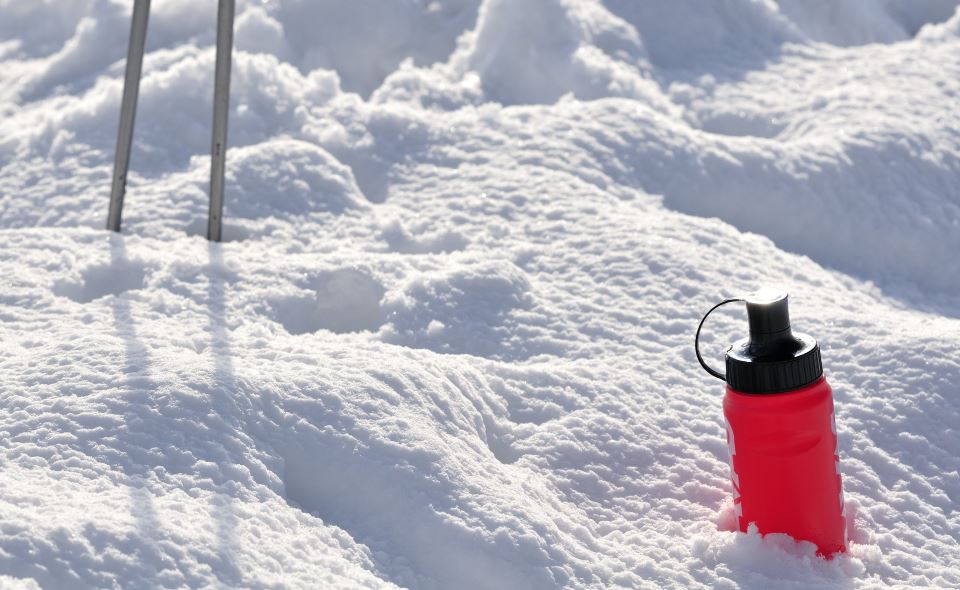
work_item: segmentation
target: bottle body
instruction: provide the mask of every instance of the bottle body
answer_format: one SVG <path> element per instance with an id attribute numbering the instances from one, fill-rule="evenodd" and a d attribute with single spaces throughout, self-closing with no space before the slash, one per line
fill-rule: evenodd
<path id="1" fill-rule="evenodd" d="M 829 556 L 846 548 L 846 524 L 838 455 L 832 389 L 821 376 L 815 383 L 788 392 L 756 394 L 739 392 L 728 386 L 723 404 L 734 493 L 734 506 L 739 530 L 746 531 L 750 523 L 755 523 L 760 533 L 786 533 L 798 540 L 810 541 L 817 545 L 819 554 Z"/>

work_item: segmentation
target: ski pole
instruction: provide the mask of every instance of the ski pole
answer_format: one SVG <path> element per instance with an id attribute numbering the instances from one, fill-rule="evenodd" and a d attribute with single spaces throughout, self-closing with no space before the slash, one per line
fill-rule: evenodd
<path id="1" fill-rule="evenodd" d="M 235 9 L 235 0 L 219 0 L 217 30 L 217 47 L 216 56 L 212 145 L 211 152 L 211 173 L 207 240 L 221 242 L 222 216 L 224 193 L 224 178 L 226 154 L 232 45 L 233 41 L 233 25 Z"/>
<path id="2" fill-rule="evenodd" d="M 143 60 L 150 0 L 135 0 L 133 11 L 126 66 L 121 108 L 121 114 L 117 139 L 109 209 L 107 224 L 107 229 L 116 232 L 120 231 L 123 202 L 130 157 L 136 107 Z"/>

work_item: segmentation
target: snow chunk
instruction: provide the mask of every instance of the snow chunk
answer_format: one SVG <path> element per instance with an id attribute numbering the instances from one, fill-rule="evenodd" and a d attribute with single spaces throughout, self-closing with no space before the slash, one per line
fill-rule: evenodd
<path id="1" fill-rule="evenodd" d="M 852 577 L 862 575 L 866 569 L 860 559 L 844 554 L 839 554 L 829 561 L 816 556 L 816 546 L 809 542 L 798 542 L 784 534 L 768 534 L 761 537 L 755 525 L 751 524 L 746 534 L 714 533 L 699 535 L 692 542 L 691 553 L 718 576 L 713 585 L 717 588 L 757 587 L 787 589 L 821 588 L 825 590 L 847 584 Z"/>
<path id="2" fill-rule="evenodd" d="M 382 236 L 392 250 L 397 252 L 410 254 L 442 253 L 463 250 L 468 245 L 468 240 L 460 233 L 453 230 L 447 230 L 439 232 L 416 232 L 409 230 L 399 219 L 393 219 L 382 228 Z"/>
<path id="3" fill-rule="evenodd" d="M 272 313 L 288 332 L 295 335 L 313 332 L 323 329 L 338 333 L 374 330 L 380 327 L 382 320 L 380 301 L 384 293 L 383 287 L 374 279 L 362 272 L 350 269 L 319 272 L 308 279 L 306 287 L 309 293 L 273 298 L 270 303 Z"/>
<path id="4" fill-rule="evenodd" d="M 81 279 L 77 281 L 63 280 L 57 282 L 54 288 L 56 294 L 70 298 L 79 303 L 86 303 L 110 295 L 118 295 L 126 291 L 139 289 L 143 287 L 145 276 L 145 270 L 142 264 L 124 259 L 118 259 L 111 264 L 90 266 L 81 271 Z"/>

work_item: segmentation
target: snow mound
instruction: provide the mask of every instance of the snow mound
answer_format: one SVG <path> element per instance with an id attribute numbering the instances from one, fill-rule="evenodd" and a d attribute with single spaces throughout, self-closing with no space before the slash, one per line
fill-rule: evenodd
<path id="1" fill-rule="evenodd" d="M 122 234 L 104 232 L 130 2 L 0 0 L 0 467 L 0 587 L 579 588 L 797 588 L 960 587 L 960 406 L 955 391 L 960 378 L 960 133 L 960 11 L 940 0 L 874 2 L 537 0 L 239 1 L 229 133 L 224 244 L 206 243 L 215 2 L 154 2 Z M 701 314 L 717 301 L 764 284 L 790 291 L 793 325 L 818 337 L 834 395 L 851 547 L 828 562 L 815 557 L 813 547 L 782 535 L 734 534 L 720 384 L 700 372 L 690 341 Z M 702 345 L 713 363 L 746 328 L 742 312 L 713 315 Z"/>
<path id="2" fill-rule="evenodd" d="M 515 314 L 531 308 L 534 304 L 529 282 L 520 269 L 512 264 L 497 264 L 463 265 L 456 269 L 413 278 L 397 293 L 391 293 L 383 304 L 388 321 L 385 338 L 390 342 L 442 352 L 471 354 L 481 356 L 514 356 L 521 351 L 510 350 L 517 346 L 509 342 Z"/>
<path id="3" fill-rule="evenodd" d="M 568 92 L 579 98 L 588 99 L 604 96 L 629 96 L 667 108 L 656 84 L 651 81 L 643 43 L 634 30 L 598 5 L 565 3 L 554 0 L 490 0 L 482 5 L 476 29 L 451 59 L 454 70 L 478 72 L 486 98 L 506 104 L 554 102 Z"/>
<path id="4" fill-rule="evenodd" d="M 79 279 L 62 279 L 57 282 L 54 289 L 54 293 L 67 297 L 79 303 L 85 303 L 107 296 L 118 296 L 127 291 L 141 289 L 144 285 L 145 271 L 142 265 L 124 259 L 109 263 L 91 265 L 81 270 Z"/>
<path id="5" fill-rule="evenodd" d="M 922 28 L 917 37 L 933 39 L 954 36 L 952 37 L 960 36 L 960 6 L 958 6 L 950 18 L 941 23 L 935 24 L 930 24 Z"/>
<path id="6" fill-rule="evenodd" d="M 270 303 L 273 314 L 289 333 L 297 335 L 324 329 L 339 333 L 375 330 L 382 324 L 380 305 L 384 290 L 376 280 L 358 270 L 343 269 L 322 272 L 310 277 L 304 287 L 306 294 L 289 295 L 275 298 Z"/>
<path id="7" fill-rule="evenodd" d="M 717 534 L 704 535 L 695 539 L 692 545 L 692 553 L 710 568 L 728 568 L 750 573 L 743 576 L 737 576 L 716 587 L 725 588 L 775 586 L 779 588 L 799 589 L 813 587 L 832 587 L 843 586 L 851 577 L 863 574 L 864 567 L 856 560 L 835 559 L 828 562 L 816 556 L 816 546 L 808 542 L 797 543 L 787 535 L 771 534 L 761 538 L 754 524 L 746 534 L 738 535 L 734 543 L 717 543 Z M 799 560 L 808 566 L 802 570 L 798 570 L 793 567 Z"/>
<path id="8" fill-rule="evenodd" d="M 415 230 L 408 228 L 398 219 L 393 219 L 385 224 L 382 230 L 381 235 L 393 251 L 410 254 L 444 253 L 462 250 L 466 248 L 469 242 L 464 235 L 454 230 L 447 230 L 436 232 L 422 227 Z"/>
<path id="9" fill-rule="evenodd" d="M 275 140 L 241 148 L 231 152 L 231 168 L 227 177 L 227 186 L 233 196 L 224 215 L 252 219 L 272 216 L 285 217 L 321 212 L 338 214 L 348 209 L 364 208 L 365 201 L 353 177 L 351 170 L 316 145 L 297 140 Z"/>
<path id="10" fill-rule="evenodd" d="M 236 35 L 252 28 L 251 35 L 267 26 L 270 30 L 267 37 L 273 39 L 271 48 L 280 57 L 288 55 L 305 73 L 319 68 L 337 70 L 345 89 L 367 96 L 406 58 L 423 67 L 445 61 L 453 50 L 458 36 L 472 27 L 477 14 L 479 0 L 399 0 L 353 0 L 349 2 L 334 0 L 288 0 L 268 4 L 269 16 L 255 6 L 245 15 L 241 15 L 239 24 L 245 25 Z M 283 32 L 279 40 L 276 30 Z"/>
<path id="11" fill-rule="evenodd" d="M 775 3 L 762 0 L 733 0 L 705 3 L 694 0 L 678 0 L 670 2 L 633 2 L 629 0 L 603 0 L 604 7 L 630 24 L 642 39 L 652 62 L 660 68 L 682 70 L 688 72 L 711 72 L 718 73 L 756 68 L 767 61 L 775 59 L 784 43 L 799 40 L 800 36 L 790 24 L 778 11 Z"/>
<path id="12" fill-rule="evenodd" d="M 927 24 L 945 21 L 952 15 L 958 4 L 955 0 L 925 0 L 912 2 L 901 0 L 834 2 L 819 0 L 802 2 L 797 0 L 778 0 L 777 4 L 781 12 L 810 39 L 845 46 L 873 43 L 894 43 L 912 38 Z"/>

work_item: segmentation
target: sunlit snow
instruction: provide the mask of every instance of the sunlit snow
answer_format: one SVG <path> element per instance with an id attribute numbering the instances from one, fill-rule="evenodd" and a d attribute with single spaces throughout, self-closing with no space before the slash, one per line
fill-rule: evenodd
<path id="1" fill-rule="evenodd" d="M 955 0 L 349 0 L 238 0 L 223 244 L 205 241 L 216 1 L 153 1 L 122 234 L 104 231 L 132 2 L 116 0 L 0 0 L 0 588 L 225 587 L 480 589 L 619 588 L 960 588 L 960 13 Z M 732 533 L 731 489 L 721 406 L 723 385 L 702 372 L 693 354 L 693 331 L 712 303 L 768 284 L 789 290 L 795 328 L 818 337 L 835 398 L 850 550 L 828 562 L 785 535 Z M 742 311 L 713 315 L 703 341 L 712 363 L 747 329 Z"/>

